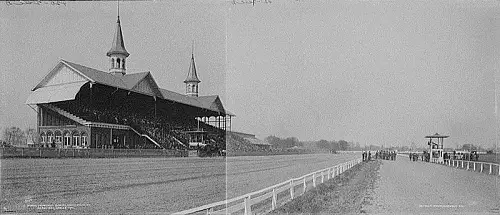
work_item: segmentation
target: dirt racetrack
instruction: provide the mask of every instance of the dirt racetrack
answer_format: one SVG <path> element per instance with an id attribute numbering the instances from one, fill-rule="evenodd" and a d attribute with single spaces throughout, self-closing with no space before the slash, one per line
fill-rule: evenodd
<path id="1" fill-rule="evenodd" d="M 230 198 L 276 184 L 280 182 L 359 157 L 358 154 L 311 154 L 305 155 L 260 156 L 217 158 L 131 158 L 103 159 L 7 159 L 1 160 L 1 213 L 46 213 L 75 214 L 104 213 L 129 214 L 162 212 L 167 213 L 175 212 L 222 200 L 226 197 Z"/>
<path id="2" fill-rule="evenodd" d="M 408 157 L 399 156 L 396 161 L 383 160 L 379 173 L 380 178 L 375 184 L 375 189 L 364 199 L 367 204 L 363 206 L 361 213 L 376 214 L 500 214 L 500 177 L 493 175 L 488 175 L 431 163 L 421 162 L 411 162 Z"/>

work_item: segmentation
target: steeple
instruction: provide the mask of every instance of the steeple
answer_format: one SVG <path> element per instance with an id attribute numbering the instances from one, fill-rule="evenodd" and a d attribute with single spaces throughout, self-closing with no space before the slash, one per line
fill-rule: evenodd
<path id="1" fill-rule="evenodd" d="M 201 81 L 198 79 L 196 69 L 194 57 L 194 44 L 192 47 L 192 56 L 191 61 L 186 80 L 184 82 L 186 85 L 186 94 L 189 96 L 193 96 L 198 97 L 198 85 Z"/>
<path id="2" fill-rule="evenodd" d="M 119 1 L 118 4 L 118 15 L 117 19 L 116 30 L 111 49 L 107 52 L 106 56 L 110 57 L 111 65 L 110 70 L 109 68 L 110 73 L 115 74 L 122 74 L 122 75 L 126 74 L 125 59 L 130 55 L 126 50 L 124 44 L 123 35 L 122 33 L 120 20 L 119 13 Z"/>

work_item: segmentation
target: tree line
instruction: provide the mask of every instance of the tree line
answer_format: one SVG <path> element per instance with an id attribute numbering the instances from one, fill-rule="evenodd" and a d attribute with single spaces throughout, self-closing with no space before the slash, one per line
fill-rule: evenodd
<path id="1" fill-rule="evenodd" d="M 28 128 L 24 130 L 18 127 L 12 126 L 14 127 L 8 127 L 3 130 L 2 136 L 2 140 L 1 142 L 2 146 L 26 146 L 28 142 L 36 143 L 38 135 L 35 128 Z"/>

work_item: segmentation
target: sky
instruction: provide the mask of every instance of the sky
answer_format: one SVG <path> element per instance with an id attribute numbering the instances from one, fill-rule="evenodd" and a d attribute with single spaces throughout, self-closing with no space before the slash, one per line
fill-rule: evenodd
<path id="1" fill-rule="evenodd" d="M 435 2 L 397 1 L 362 1 L 276 0 L 269 4 L 232 4 L 221 0 L 205 1 L 177 1 L 120 2 L 120 15 L 126 48 L 131 54 L 127 61 L 129 71 L 150 71 L 160 87 L 182 93 L 188 68 L 192 41 L 195 40 L 195 54 L 201 95 L 220 95 L 225 108 L 236 114 L 232 126 L 233 130 L 255 134 L 261 138 L 271 135 L 283 137 L 293 136 L 305 141 L 324 139 L 355 141 L 362 145 L 408 146 L 413 142 L 422 147 L 426 142 L 424 136 L 436 133 L 450 135 L 444 144 L 452 147 L 468 143 L 488 147 L 498 144 L 499 120 L 495 113 L 495 96 L 500 99 L 500 1 L 439 1 Z M 109 61 L 105 55 L 111 45 L 116 19 L 116 2 L 67 2 L 65 6 L 40 5 L 0 6 L 0 34 L 4 39 L 0 41 L 0 66 L 2 74 L 0 126 L 35 127 L 36 113 L 24 104 L 32 88 L 62 59 L 107 71 Z"/>

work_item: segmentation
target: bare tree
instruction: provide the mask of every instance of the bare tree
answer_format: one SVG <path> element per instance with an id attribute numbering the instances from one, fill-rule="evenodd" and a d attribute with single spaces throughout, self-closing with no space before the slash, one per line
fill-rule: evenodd
<path id="1" fill-rule="evenodd" d="M 6 128 L 5 127 L 4 134 L 4 138 L 6 143 L 12 145 L 18 145 L 16 146 L 23 145 L 25 142 L 25 134 L 20 128 L 16 127 L 12 126 L 14 127 Z"/>
<path id="2" fill-rule="evenodd" d="M 37 129 L 31 128 L 27 128 L 25 131 L 26 140 L 29 144 L 29 142 L 33 143 L 37 143 L 38 133 L 36 130 Z"/>

